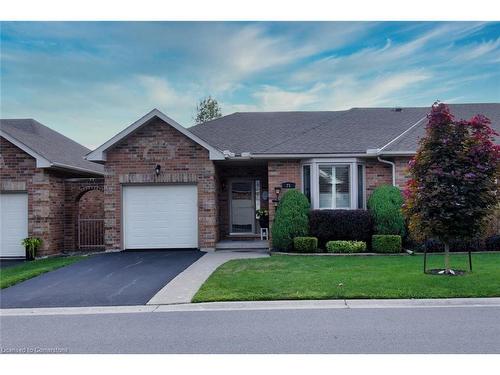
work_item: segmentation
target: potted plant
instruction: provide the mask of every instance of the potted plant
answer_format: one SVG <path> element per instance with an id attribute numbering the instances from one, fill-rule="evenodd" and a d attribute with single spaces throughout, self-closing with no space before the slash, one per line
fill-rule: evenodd
<path id="1" fill-rule="evenodd" d="M 269 226 L 269 214 L 267 209 L 262 208 L 257 210 L 256 211 L 256 217 L 259 222 L 260 227 L 263 228 L 268 228 Z"/>
<path id="2" fill-rule="evenodd" d="M 42 244 L 42 240 L 40 238 L 34 237 L 29 237 L 22 240 L 22 245 L 25 247 L 26 251 L 26 259 L 29 260 L 34 260 L 36 255 L 36 253 L 39 248 Z"/>

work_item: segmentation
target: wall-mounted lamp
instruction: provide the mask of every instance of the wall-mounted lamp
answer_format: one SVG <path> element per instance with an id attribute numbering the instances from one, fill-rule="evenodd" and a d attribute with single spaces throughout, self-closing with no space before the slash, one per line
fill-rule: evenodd
<path id="1" fill-rule="evenodd" d="M 276 197 L 276 199 L 279 199 L 279 195 L 281 194 L 281 189 L 283 189 L 279 186 L 278 186 L 274 188 Z"/>
<path id="2" fill-rule="evenodd" d="M 161 171 L 161 167 L 159 164 L 155 166 L 155 175 L 158 176 L 159 176 Z"/>
<path id="3" fill-rule="evenodd" d="M 279 201 L 279 197 L 281 193 L 281 189 L 283 189 L 279 186 L 275 187 L 274 190 L 275 192 L 276 198 L 271 201 L 274 203 L 275 208 L 277 208 Z"/>

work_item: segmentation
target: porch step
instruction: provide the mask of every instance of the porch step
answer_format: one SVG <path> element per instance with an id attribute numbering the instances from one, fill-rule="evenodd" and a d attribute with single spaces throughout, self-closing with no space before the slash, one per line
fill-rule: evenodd
<path id="1" fill-rule="evenodd" d="M 216 244 L 216 251 L 230 250 L 231 251 L 258 251 L 269 252 L 269 241 L 263 240 L 222 240 Z"/>

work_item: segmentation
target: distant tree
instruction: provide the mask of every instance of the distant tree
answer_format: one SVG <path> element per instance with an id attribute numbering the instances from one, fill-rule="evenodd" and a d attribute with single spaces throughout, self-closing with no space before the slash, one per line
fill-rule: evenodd
<path id="1" fill-rule="evenodd" d="M 455 121 L 447 105 L 435 102 L 430 113 L 425 136 L 421 139 L 417 153 L 410 163 L 410 177 L 405 193 L 405 203 L 403 209 L 409 220 L 409 228 L 414 237 L 419 239 L 432 238 L 442 240 L 445 250 L 445 273 L 450 274 L 449 251 L 449 242 L 454 239 L 470 239 L 480 234 L 484 221 L 494 208 L 498 200 L 496 179 L 499 172 L 500 148 L 494 141 L 495 132 L 490 125 L 490 121 L 482 115 L 477 115 L 467 121 Z"/>
<path id="2" fill-rule="evenodd" d="M 195 120 L 196 124 L 200 124 L 217 118 L 221 118 L 222 114 L 221 108 L 216 99 L 209 96 L 201 100 L 200 101 L 196 108 L 196 115 Z"/>

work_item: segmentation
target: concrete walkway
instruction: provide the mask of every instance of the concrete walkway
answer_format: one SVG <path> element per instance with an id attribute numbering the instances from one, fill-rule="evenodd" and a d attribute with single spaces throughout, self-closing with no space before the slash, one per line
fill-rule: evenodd
<path id="1" fill-rule="evenodd" d="M 237 259 L 257 258 L 268 257 L 270 254 L 257 252 L 241 252 L 224 251 L 220 252 L 207 253 L 172 280 L 155 295 L 149 300 L 148 305 L 180 304 L 190 303 L 193 297 L 201 286 L 218 267 L 230 260 Z"/>

